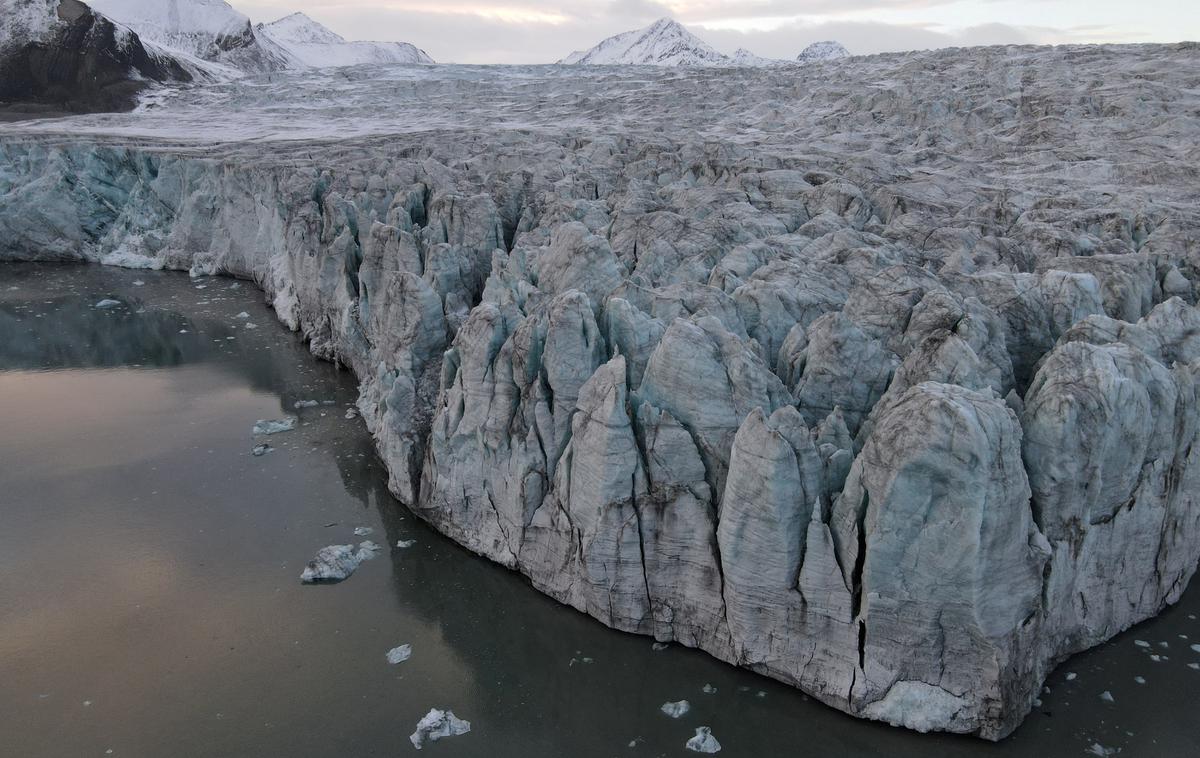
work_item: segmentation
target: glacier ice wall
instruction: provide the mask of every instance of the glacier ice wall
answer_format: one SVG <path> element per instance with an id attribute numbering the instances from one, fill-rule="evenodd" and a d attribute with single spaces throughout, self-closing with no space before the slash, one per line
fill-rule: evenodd
<path id="1" fill-rule="evenodd" d="M 485 97 L 586 104 L 577 88 L 613 89 L 610 108 L 645 109 L 648 96 L 661 98 L 660 122 L 616 136 L 593 114 L 571 128 L 444 128 L 383 139 L 205 144 L 11 130 L 0 138 L 0 259 L 85 260 L 237 276 L 257 282 L 285 325 L 304 332 L 315 354 L 350 367 L 361 380 L 360 408 L 389 470 L 393 494 L 438 529 L 478 553 L 525 574 L 538 589 L 616 628 L 694 647 L 797 686 L 842 711 L 907 727 L 1001 738 L 1020 723 L 1054 664 L 1160 611 L 1183 593 L 1199 557 L 1200 312 L 1195 309 L 1200 236 L 1196 55 L 1191 47 L 960 51 L 862 60 L 828 71 L 806 106 L 775 100 L 790 74 L 734 72 L 572 80 L 528 70 L 482 72 L 445 95 L 436 72 L 420 84 L 439 124 L 473 86 Z M 736 77 L 742 99 L 691 127 L 686 103 L 729 84 Z M 1077 84 L 1103 74 L 1106 85 L 1081 98 Z M 772 136 L 747 139 L 745 122 Z"/>

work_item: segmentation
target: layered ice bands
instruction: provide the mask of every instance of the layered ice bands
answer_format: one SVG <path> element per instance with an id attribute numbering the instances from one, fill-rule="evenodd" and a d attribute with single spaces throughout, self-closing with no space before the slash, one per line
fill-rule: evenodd
<path id="1" fill-rule="evenodd" d="M 1108 48 L 994 48 L 858 58 L 789 69 L 669 71 L 580 68 L 433 68 L 294 74 L 186 92 L 156 112 L 8 126 L 0 133 L 0 258 L 93 261 L 243 277 L 259 283 L 284 323 L 308 336 L 314 353 L 352 368 L 361 380 L 360 409 L 390 470 L 392 492 L 436 528 L 479 553 L 525 574 L 538 589 L 616 628 L 681 643 L 795 685 L 845 712 L 909 727 L 1001 738 L 1022 722 L 1052 666 L 1176 602 L 1200 556 L 1199 453 L 1200 313 L 1195 309 L 1200 260 L 1200 49 L 1187 45 Z"/>

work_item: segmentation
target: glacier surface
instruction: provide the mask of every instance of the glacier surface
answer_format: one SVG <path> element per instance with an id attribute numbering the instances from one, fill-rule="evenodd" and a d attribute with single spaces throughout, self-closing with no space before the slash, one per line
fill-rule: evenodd
<path id="1" fill-rule="evenodd" d="M 159 267 L 255 281 L 286 325 L 305 334 L 315 355 L 349 366 L 362 381 L 358 407 L 389 468 L 392 493 L 436 528 L 478 553 L 524 573 L 536 588 L 616 628 L 690 646 L 796 686 L 844 712 L 908 727 L 1000 738 L 1020 724 L 1053 666 L 1175 603 L 1193 575 L 1200 552 L 1200 397 L 1200 153 L 1200 58 L 1196 44 L 1175 46 L 987 48 L 865 57 L 788 68 L 672 70 L 554 67 L 431 67 L 297 72 L 180 91 L 151 112 L 0 125 L 0 260 L 149 260 Z"/>

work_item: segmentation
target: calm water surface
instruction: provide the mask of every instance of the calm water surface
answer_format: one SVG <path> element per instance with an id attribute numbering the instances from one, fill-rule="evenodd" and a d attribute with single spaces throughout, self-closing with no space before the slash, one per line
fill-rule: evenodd
<path id="1" fill-rule="evenodd" d="M 1095 743 L 1129 756 L 1200 756 L 1200 672 L 1187 665 L 1200 662 L 1200 596 L 1193 590 L 1178 608 L 1059 668 L 1037 710 L 1013 738 L 999 745 L 945 736 L 921 736 L 845 717 L 786 687 L 677 647 L 656 653 L 648 639 L 616 633 L 536 593 L 518 576 L 475 557 L 424 527 L 390 498 L 362 421 L 344 418 L 357 393 L 353 377 L 311 357 L 300 340 L 279 326 L 253 286 L 224 279 L 189 280 L 185 275 L 85 267 L 0 265 L 0 755 L 16 758 L 72 758 L 79 756 L 314 758 L 417 755 L 407 736 L 430 707 L 447 707 L 473 724 L 472 733 L 426 746 L 423 755 L 512 757 L 681 756 L 694 727 L 707 724 L 724 745 L 723 756 L 1085 756 Z M 386 550 L 341 585 L 307 587 L 297 580 L 303 565 L 321 546 L 361 541 L 360 526 Z M 300 428 L 271 438 L 274 453 L 252 457 L 254 421 L 298 412 Z M 690 700 L 693 712 L 676 722 L 658 712 L 664 701 Z M 389 667 L 384 653 L 403 642 L 414 645 L 412 660 Z M 110 311 L 93 307 L 107 297 L 123 303 Z M 292 410 L 300 400 L 324 401 L 318 407 Z M 393 547 L 401 539 L 417 540 L 410 550 Z"/>

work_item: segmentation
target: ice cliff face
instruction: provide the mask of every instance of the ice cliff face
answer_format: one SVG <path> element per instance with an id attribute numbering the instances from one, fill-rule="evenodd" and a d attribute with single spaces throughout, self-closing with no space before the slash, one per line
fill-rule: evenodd
<path id="1" fill-rule="evenodd" d="M 268 40 L 284 50 L 299 63 L 316 68 L 349 66 L 368 64 L 429 64 L 434 62 L 425 52 L 408 43 L 394 42 L 350 42 L 301 13 L 294 13 L 269 24 L 259 24 L 254 28 L 257 35 Z"/>
<path id="2" fill-rule="evenodd" d="M 137 94 L 151 82 L 191 81 L 192 75 L 181 62 L 152 48 L 148 49 L 131 30 L 108 19 L 78 0 L 0 0 L 0 109 L 10 112 L 17 108 L 29 112 L 65 110 L 69 111 L 116 110 L 133 108 Z"/>
<path id="3" fill-rule="evenodd" d="M 1021 723 L 1052 666 L 1176 602 L 1194 573 L 1199 553 L 1200 316 L 1195 307 L 1200 269 L 1197 48 L 1183 45 L 1106 48 L 990 48 L 852 59 L 836 67 L 649 73 L 567 69 L 407 69 L 371 78 L 306 76 L 220 92 L 225 112 L 180 100 L 164 116 L 82 118 L 0 131 L 0 258 L 96 260 L 239 276 L 258 282 L 284 322 L 307 335 L 316 354 L 351 367 L 362 380 L 360 407 L 391 473 L 391 491 L 434 526 L 478 553 L 524 573 L 538 589 L 619 629 L 680 642 L 795 685 L 842 711 L 907 727 L 1001 737 Z M 315 106 L 311 92 L 336 86 L 339 98 Z M 1081 99 L 1080 82 L 1105 82 Z"/>

